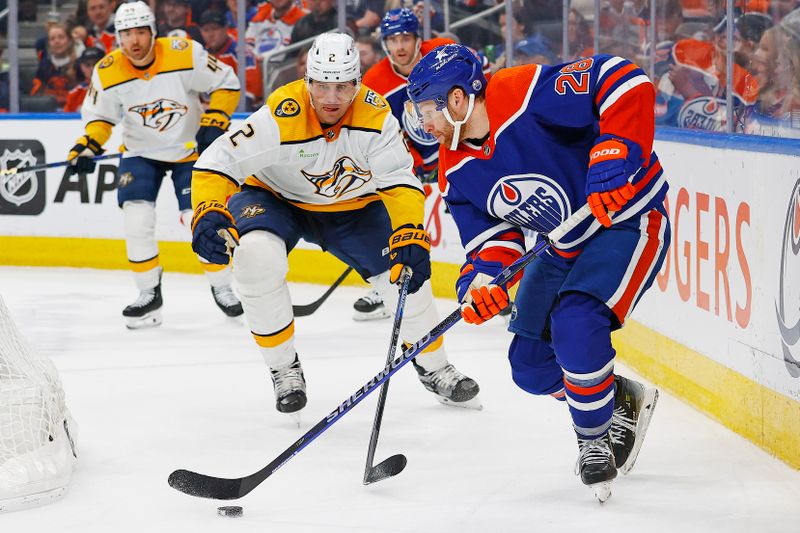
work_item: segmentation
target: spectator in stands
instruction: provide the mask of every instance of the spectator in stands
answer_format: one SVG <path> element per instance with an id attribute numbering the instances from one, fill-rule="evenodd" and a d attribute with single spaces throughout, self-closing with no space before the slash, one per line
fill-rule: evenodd
<path id="1" fill-rule="evenodd" d="M 774 37 L 777 45 L 777 54 L 774 73 L 771 77 L 774 81 L 772 87 L 775 93 L 770 107 L 765 106 L 770 102 L 765 100 L 763 104 L 751 107 L 745 121 L 745 132 L 756 134 L 788 138 L 800 138 L 800 10 L 796 10 L 786 15 L 776 28 L 780 31 L 773 35 L 771 30 L 767 30 L 762 37 L 763 42 L 765 35 L 769 39 Z"/>
<path id="2" fill-rule="evenodd" d="M 164 0 L 163 7 L 164 18 L 160 22 L 158 28 L 158 33 L 160 37 L 172 36 L 192 39 L 204 45 L 202 35 L 199 28 L 191 19 L 191 12 L 189 0 Z"/>
<path id="3" fill-rule="evenodd" d="M 562 54 L 564 61 L 590 56 L 594 54 L 593 45 L 593 29 L 591 25 L 581 13 L 581 12 L 574 8 L 569 11 L 567 28 L 568 46 L 567 53 Z"/>
<path id="4" fill-rule="evenodd" d="M 115 4 L 110 0 L 87 0 L 87 14 L 90 25 L 88 28 L 88 37 L 86 41 L 86 46 L 95 46 L 101 48 L 107 53 L 111 52 L 116 46 L 116 39 L 114 31 L 113 15 Z"/>
<path id="5" fill-rule="evenodd" d="M 259 58 L 268 52 L 284 47 L 291 42 L 293 29 L 300 19 L 310 13 L 298 5 L 292 0 L 273 0 L 260 6 L 247 27 L 246 36 L 246 41 L 248 45 Z"/>
<path id="6" fill-rule="evenodd" d="M 237 42 L 229 34 L 225 15 L 217 11 L 207 11 L 201 16 L 200 27 L 207 51 L 221 61 L 229 65 L 238 73 Z M 247 100 L 246 105 L 248 112 L 257 109 L 263 103 L 263 80 L 260 65 L 251 51 L 246 50 L 246 94 Z"/>
<path id="7" fill-rule="evenodd" d="M 512 12 L 511 25 L 512 43 L 515 45 L 521 41 L 529 37 L 527 30 L 527 21 L 525 18 L 525 14 L 522 9 L 515 6 Z M 491 71 L 495 71 L 506 66 L 505 51 L 505 37 L 507 29 L 507 21 L 505 12 L 501 12 L 499 17 L 501 32 L 504 39 L 493 47 L 495 59 Z M 486 51 L 491 53 L 491 49 Z"/>
<path id="8" fill-rule="evenodd" d="M 346 0 L 347 18 L 351 20 L 357 29 L 357 35 L 366 35 L 372 33 L 379 25 L 384 12 L 384 0 Z"/>
<path id="9" fill-rule="evenodd" d="M 226 4 L 227 8 L 226 17 L 230 34 L 236 39 L 238 40 L 237 31 L 238 33 L 238 0 L 226 0 Z M 245 21 L 248 26 L 252 19 L 258 11 L 258 6 L 247 3 L 247 7 L 245 13 Z"/>
<path id="10" fill-rule="evenodd" d="M 307 5 L 310 11 L 310 13 L 300 19 L 295 25 L 292 31 L 291 41 L 295 43 L 331 30 L 337 27 L 337 19 L 336 0 L 307 0 Z"/>
<path id="11" fill-rule="evenodd" d="M 361 72 L 364 73 L 372 66 L 382 59 L 382 49 L 377 39 L 371 35 L 361 36 L 356 39 L 356 46 L 359 50 L 361 66 Z"/>
<path id="12" fill-rule="evenodd" d="M 537 35 L 529 37 L 518 42 L 514 47 L 514 66 L 529 64 L 544 64 L 551 65 L 557 63 L 557 59 L 549 42 L 544 36 L 537 34 Z"/>
<path id="13" fill-rule="evenodd" d="M 100 61 L 105 55 L 103 51 L 96 47 L 88 47 L 77 60 L 78 69 L 82 79 L 83 80 L 70 90 L 67 96 L 63 111 L 68 112 L 79 112 L 91 81 L 92 72 L 96 63 Z"/>
<path id="14" fill-rule="evenodd" d="M 65 24 L 58 23 L 50 26 L 47 33 L 48 43 L 47 57 L 40 62 L 33 83 L 31 95 L 51 95 L 55 97 L 59 108 L 63 108 L 66 102 L 68 92 L 76 85 L 76 55 L 71 36 Z"/>

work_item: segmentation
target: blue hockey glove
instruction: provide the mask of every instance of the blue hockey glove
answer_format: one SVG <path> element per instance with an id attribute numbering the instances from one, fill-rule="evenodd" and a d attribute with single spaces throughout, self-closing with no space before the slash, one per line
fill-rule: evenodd
<path id="1" fill-rule="evenodd" d="M 642 160 L 642 151 L 638 144 L 628 140 L 610 135 L 601 135 L 591 150 L 590 155 L 586 187 L 587 202 L 598 221 L 606 227 L 611 227 L 611 220 L 608 215 L 608 211 L 619 211 L 635 194 L 635 188 L 630 182 L 633 175 L 641 168 Z"/>
<path id="2" fill-rule="evenodd" d="M 389 240 L 390 276 L 390 283 L 398 283 L 404 266 L 408 266 L 412 271 L 412 275 L 409 285 L 408 293 L 413 294 L 431 277 L 430 250 L 430 236 L 421 226 L 415 227 L 409 223 L 395 230 Z"/>
<path id="3" fill-rule="evenodd" d="M 192 249 L 199 255 L 211 263 L 225 265 L 229 263 L 233 248 L 238 245 L 238 231 L 234 223 L 234 219 L 224 204 L 216 201 L 200 202 L 194 213 L 192 220 Z"/>
<path id="4" fill-rule="evenodd" d="M 202 154 L 205 149 L 209 146 L 219 137 L 227 131 L 230 121 L 228 116 L 224 112 L 216 110 L 208 110 L 201 116 L 200 127 L 196 135 L 197 148 L 198 154 Z"/>

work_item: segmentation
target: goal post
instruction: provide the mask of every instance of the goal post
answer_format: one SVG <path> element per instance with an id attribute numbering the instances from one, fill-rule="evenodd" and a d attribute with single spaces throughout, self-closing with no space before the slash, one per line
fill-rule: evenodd
<path id="1" fill-rule="evenodd" d="M 38 506 L 60 499 L 66 492 L 76 459 L 75 440 L 77 427 L 65 404 L 64 393 L 56 368 L 48 358 L 34 353 L 21 336 L 2 298 L 0 296 L 0 512 Z"/>

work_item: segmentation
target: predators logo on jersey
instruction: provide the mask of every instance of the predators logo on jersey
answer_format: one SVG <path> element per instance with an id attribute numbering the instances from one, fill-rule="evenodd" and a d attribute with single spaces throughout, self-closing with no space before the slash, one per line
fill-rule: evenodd
<path id="1" fill-rule="evenodd" d="M 144 126 L 150 128 L 163 132 L 174 126 L 188 111 L 188 106 L 169 99 L 162 98 L 146 104 L 132 106 L 127 111 L 138 114 L 142 119 Z"/>
<path id="2" fill-rule="evenodd" d="M 372 178 L 372 171 L 364 170 L 357 166 L 350 157 L 344 156 L 337 160 L 330 171 L 320 175 L 311 174 L 304 171 L 301 173 L 316 187 L 316 194 L 330 198 L 335 198 L 340 197 L 344 194 L 359 188 Z"/>

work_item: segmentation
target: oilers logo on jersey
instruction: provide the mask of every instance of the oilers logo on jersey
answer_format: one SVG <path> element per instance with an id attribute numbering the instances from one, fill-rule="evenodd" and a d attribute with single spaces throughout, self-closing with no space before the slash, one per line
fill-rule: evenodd
<path id="1" fill-rule="evenodd" d="M 138 114 L 141 118 L 145 127 L 151 128 L 163 132 L 175 125 L 188 111 L 188 106 L 182 104 L 170 99 L 162 98 L 146 104 L 132 106 L 127 111 Z"/>
<path id="2" fill-rule="evenodd" d="M 524 174 L 504 177 L 498 180 L 490 192 L 487 199 L 487 209 L 490 214 L 516 225 L 533 229 L 544 232 L 549 232 L 567 218 L 571 211 L 569 200 L 565 191 L 556 181 L 542 174 Z"/>
<path id="3" fill-rule="evenodd" d="M 342 156 L 333 165 L 332 169 L 325 173 L 317 175 L 302 171 L 302 173 L 316 188 L 316 194 L 329 198 L 337 198 L 348 192 L 355 190 L 359 188 L 372 178 L 371 171 L 361 169 L 349 156 Z"/>

